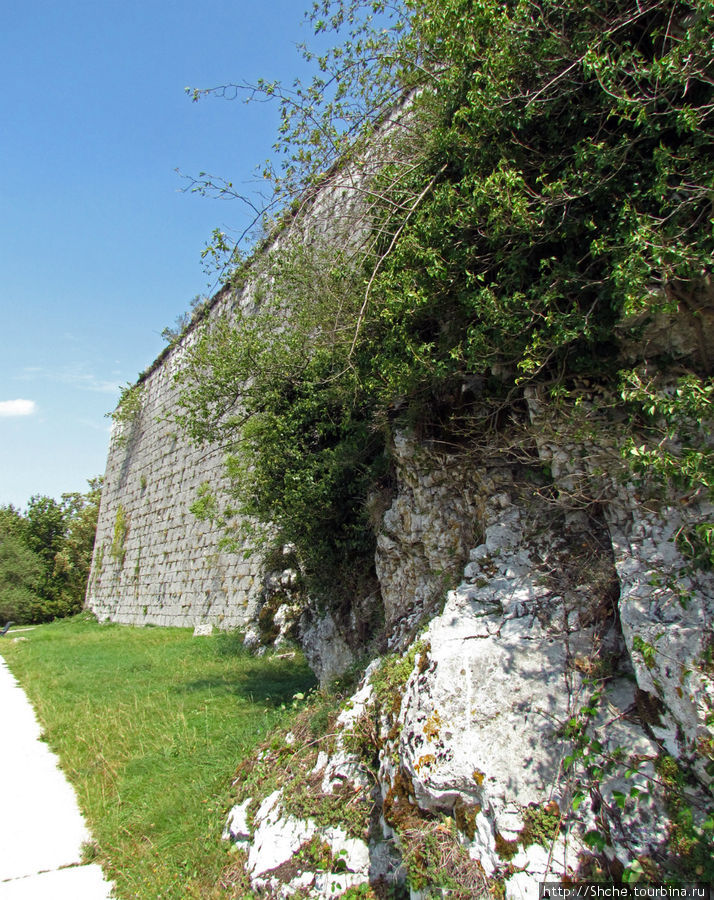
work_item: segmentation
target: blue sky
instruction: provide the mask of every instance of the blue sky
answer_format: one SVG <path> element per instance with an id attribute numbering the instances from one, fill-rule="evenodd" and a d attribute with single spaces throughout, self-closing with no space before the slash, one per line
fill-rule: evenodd
<path id="1" fill-rule="evenodd" d="M 204 0 L 200 3 L 171 0 L 28 0 L 4 4 L 0 43 L 0 351 L 0 503 L 24 507 L 30 496 L 86 489 L 86 479 L 103 473 L 109 434 L 106 413 L 115 406 L 120 385 L 134 380 L 165 346 L 160 331 L 175 320 L 196 294 L 209 292 L 209 276 L 203 271 L 200 254 L 214 227 L 237 232 L 247 219 L 237 203 L 182 193 L 184 183 L 175 169 L 192 176 L 204 171 L 247 183 L 255 180 L 257 168 L 270 154 L 277 124 L 277 110 L 271 106 L 210 99 L 193 104 L 183 89 L 276 77 L 290 83 L 303 66 L 295 44 L 310 37 L 301 0 Z"/>

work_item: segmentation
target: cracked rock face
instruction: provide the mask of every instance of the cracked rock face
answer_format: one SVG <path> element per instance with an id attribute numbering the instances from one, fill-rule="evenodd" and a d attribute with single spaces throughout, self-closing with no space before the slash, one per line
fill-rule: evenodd
<path id="1" fill-rule="evenodd" d="M 590 577 L 595 573 L 606 596 L 592 597 L 578 580 L 588 573 L 572 571 L 572 547 L 591 539 L 578 531 L 568 534 L 547 524 L 550 512 L 532 497 L 528 511 L 516 505 L 502 492 L 491 498 L 485 511 L 485 542 L 472 550 L 463 583 L 449 593 L 443 614 L 433 619 L 421 638 L 424 649 L 407 685 L 400 716 L 399 760 L 410 778 L 416 801 L 421 810 L 449 813 L 460 803 L 477 810 L 470 851 L 490 875 L 502 864 L 496 840 L 515 841 L 524 827 L 523 809 L 551 802 L 564 809 L 572 792 L 563 775 L 564 729 L 582 702 L 583 676 L 578 668 L 599 657 L 604 647 L 619 650 L 612 606 L 606 595 L 613 588 L 604 575 L 612 564 L 606 557 L 589 557 Z M 535 871 L 543 849 L 521 847 L 519 863 Z M 559 862 L 552 860 L 551 871 L 563 875 L 578 863 L 572 852 L 568 863 L 561 852 Z"/>
<path id="2" fill-rule="evenodd" d="M 399 737 L 383 750 L 380 774 L 384 795 L 405 777 L 410 799 L 422 812 L 458 816 L 461 808 L 472 815 L 463 838 L 487 874 L 504 874 L 506 864 L 521 871 L 506 881 L 507 896 L 537 896 L 537 883 L 548 875 L 577 875 L 586 859 L 602 858 L 615 871 L 640 859 L 662 858 L 670 826 L 665 787 L 657 776 L 656 761 L 668 752 L 681 760 L 697 741 L 709 740 L 713 699 L 710 673 L 697 663 L 711 645 L 711 579 L 689 572 L 682 582 L 683 563 L 674 538 L 683 521 L 678 509 L 663 507 L 647 512 L 627 487 L 614 492 L 595 519 L 513 481 L 504 470 L 481 470 L 478 481 L 484 493 L 468 501 L 481 515 L 474 531 L 483 534 L 482 543 L 472 549 L 459 586 L 448 592 L 444 612 L 432 619 L 420 639 L 420 651 L 401 704 Z M 562 451 L 554 468 L 566 493 L 578 486 L 567 451 Z M 556 831 L 547 842 L 532 826 L 542 811 L 554 810 Z M 689 603 L 676 602 L 673 573 L 689 590 Z M 642 655 L 644 645 L 656 647 L 655 655 Z M 701 810 L 707 809 L 707 799 L 699 794 Z"/>
<path id="3" fill-rule="evenodd" d="M 247 870 L 256 889 L 287 897 L 299 890 L 309 890 L 312 897 L 329 897 L 366 881 L 369 875 L 370 863 L 370 850 L 363 841 L 350 837 L 340 827 L 318 827 L 312 819 L 303 820 L 285 813 L 281 805 L 281 790 L 276 790 L 263 800 L 254 818 L 254 832 L 248 851 Z M 313 870 L 307 849 L 314 840 L 328 849 L 332 857 L 342 860 L 342 871 L 327 873 Z M 235 821 L 237 813 L 228 821 Z"/>
<path id="4" fill-rule="evenodd" d="M 697 567 L 682 554 L 688 530 L 698 523 L 714 520 L 714 507 L 703 488 L 677 493 L 672 486 L 635 484 L 623 465 L 616 436 L 603 429 L 598 443 L 566 446 L 556 440 L 557 431 L 547 420 L 547 407 L 534 395 L 529 400 L 530 415 L 538 438 L 539 456 L 550 464 L 555 485 L 565 496 L 584 482 L 599 484 L 600 499 L 619 586 L 617 610 L 626 649 L 639 690 L 650 698 L 649 727 L 665 751 L 694 765 L 703 784 L 711 785 L 712 777 L 703 763 L 701 748 L 714 740 L 714 670 L 708 662 L 714 642 L 714 574 Z"/>
<path id="5" fill-rule="evenodd" d="M 540 444 L 540 457 L 550 464 L 554 481 L 544 488 L 516 466 L 486 465 L 470 474 L 455 460 L 447 469 L 429 470 L 429 455 L 400 442 L 400 492 L 387 512 L 376 558 L 391 619 L 388 634 L 396 659 L 412 659 L 398 687 L 376 689 L 385 662 L 379 658 L 369 666 L 361 687 L 336 721 L 336 746 L 320 754 L 311 776 L 324 794 L 348 785 L 376 785 L 374 821 L 380 821 L 385 840 L 343 849 L 351 861 L 343 875 L 355 885 L 380 877 L 399 882 L 408 867 L 409 842 L 420 828 L 441 840 L 451 827 L 458 840 L 443 860 L 454 859 L 457 843 L 482 876 L 502 880 L 509 900 L 536 900 L 539 883 L 547 879 L 588 877 L 594 865 L 611 878 L 633 864 L 641 866 L 666 858 L 671 822 L 668 788 L 657 767 L 667 753 L 686 764 L 712 736 L 712 578 L 689 567 L 679 552 L 677 536 L 687 521 L 713 514 L 711 508 L 663 504 L 646 508 L 632 487 L 613 480 L 603 501 L 587 515 L 564 501 L 583 474 L 572 467 L 592 458 L 589 450 L 575 455 Z M 318 872 L 288 867 L 315 835 L 333 846 L 336 835 L 285 815 L 277 793 L 265 799 L 259 810 L 248 860 L 254 883 L 282 897 L 301 888 L 308 897 L 330 896 Z M 439 571 L 434 569 L 447 544 L 464 561 L 458 585 L 447 592 L 442 611 L 435 608 Z M 369 772 L 342 737 L 371 717 L 375 767 Z M 687 792 L 698 823 L 712 807 L 703 753 Z M 328 621 L 316 638 L 316 657 L 342 653 L 339 628 Z M 243 827 L 238 810 L 231 828 L 242 841 Z M 412 900 L 428 897 L 428 889 L 413 889 Z M 479 536 L 475 546 L 465 548 L 466 534 Z"/>
<path id="6" fill-rule="evenodd" d="M 354 654 L 344 637 L 342 630 L 329 611 L 318 617 L 304 616 L 301 632 L 301 643 L 308 662 L 322 684 L 328 683 L 331 679 L 344 673 L 355 661 Z"/>
<path id="7" fill-rule="evenodd" d="M 627 503 L 627 494 L 623 491 L 607 512 L 621 591 L 619 606 L 622 629 L 640 689 L 660 700 L 660 719 L 651 727 L 672 755 L 690 757 L 700 741 L 710 741 L 714 736 L 710 713 L 714 708 L 714 673 L 703 662 L 714 641 L 714 579 L 710 573 L 695 570 L 686 564 L 677 547 L 677 536 L 689 520 L 711 520 L 714 516 L 713 505 L 702 500 L 684 507 L 664 505 L 653 512 L 635 503 Z M 712 779 L 700 764 L 700 777 L 708 784 Z"/>
<path id="8" fill-rule="evenodd" d="M 394 454 L 399 484 L 397 496 L 385 514 L 378 538 L 375 561 L 383 600 L 387 633 L 390 649 L 403 647 L 415 625 L 444 595 L 448 582 L 460 573 L 466 555 L 474 540 L 474 527 L 478 525 L 477 504 L 480 493 L 478 473 L 472 467 L 460 465 L 457 461 L 443 456 L 435 457 L 401 434 L 394 437 Z"/>
<path id="9" fill-rule="evenodd" d="M 546 851 L 540 843 L 522 843 L 528 810 L 553 809 L 565 819 L 580 779 L 566 771 L 564 761 L 573 744 L 564 739 L 564 729 L 591 696 L 582 674 L 574 666 L 625 650 L 612 621 L 580 628 L 561 597 L 547 604 L 541 590 L 533 590 L 529 599 L 522 575 L 519 588 L 510 591 L 511 601 L 498 611 L 486 587 L 475 591 L 467 581 L 451 593 L 443 614 L 432 622 L 422 638 L 426 649 L 410 677 L 402 705 L 398 754 L 402 769 L 408 773 L 417 805 L 424 811 L 454 813 L 461 803 L 476 812 L 468 850 L 490 876 L 504 870 L 505 861 L 523 871 L 508 891 L 508 896 L 538 896 L 537 882 L 549 876 L 575 875 L 583 849 L 582 835 L 594 822 L 587 803 L 580 809 L 580 827 L 553 841 Z M 597 733 L 606 749 L 628 748 L 651 760 L 659 749 L 637 725 L 623 718 L 634 703 L 634 688 L 624 671 L 608 683 Z M 614 835 L 623 863 L 650 850 L 651 831 L 642 820 L 642 808 Z M 601 792 L 611 803 L 614 792 L 629 790 L 621 778 L 605 777 Z M 650 762 L 637 773 L 643 792 L 654 772 Z M 538 603 L 550 616 L 544 626 L 533 608 Z M 508 844 L 513 845 L 514 856 L 503 855 Z"/>

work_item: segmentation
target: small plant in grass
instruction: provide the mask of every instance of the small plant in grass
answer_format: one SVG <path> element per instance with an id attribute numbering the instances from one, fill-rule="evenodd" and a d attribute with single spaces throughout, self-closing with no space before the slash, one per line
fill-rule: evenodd
<path id="1" fill-rule="evenodd" d="M 377 718 L 374 706 L 370 704 L 353 722 L 350 729 L 343 734 L 343 743 L 346 749 L 362 761 L 367 767 L 376 772 L 379 766 L 379 750 L 382 744 L 378 729 Z"/>
<path id="2" fill-rule="evenodd" d="M 96 842 L 90 840 L 82 843 L 80 850 L 82 863 L 85 864 L 93 862 L 99 858 L 100 854 L 100 849 Z"/>

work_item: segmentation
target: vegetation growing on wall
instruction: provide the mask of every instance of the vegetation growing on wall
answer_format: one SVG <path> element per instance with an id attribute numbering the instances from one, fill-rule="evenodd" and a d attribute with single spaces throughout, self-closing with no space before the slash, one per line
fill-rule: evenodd
<path id="1" fill-rule="evenodd" d="M 123 505 L 119 504 L 116 511 L 114 524 L 113 537 L 111 548 L 111 556 L 120 568 L 123 566 L 126 554 L 125 543 L 129 528 L 129 524 L 126 512 Z"/>
<path id="2" fill-rule="evenodd" d="M 19 623 L 46 621 L 78 612 L 83 606 L 93 550 L 102 479 L 91 479 L 87 493 L 65 493 L 59 502 L 49 497 L 37 495 L 31 498 L 25 511 L 21 512 L 11 506 L 0 507 L 0 621 L 12 620 Z"/>
<path id="3" fill-rule="evenodd" d="M 135 384 L 128 384 L 122 388 L 119 402 L 113 412 L 107 414 L 117 427 L 117 436 L 115 440 L 121 444 L 125 444 L 130 440 L 133 428 L 137 422 L 143 408 L 144 390 L 144 385 L 141 381 Z"/>
<path id="4" fill-rule="evenodd" d="M 284 537 L 297 545 L 310 575 L 325 567 L 335 584 L 357 544 L 368 557 L 364 510 L 368 488 L 384 469 L 384 436 L 395 419 L 450 442 L 520 417 L 525 387 L 535 385 L 550 400 L 570 398 L 585 378 L 618 413 L 619 442 L 638 466 L 664 478 L 711 490 L 712 455 L 705 435 L 711 419 L 711 364 L 705 344 L 687 360 L 687 372 L 674 357 L 646 358 L 640 338 L 656 318 L 688 319 L 696 331 L 711 301 L 713 90 L 711 0 L 622 2 L 454 0 L 405 0 L 399 3 L 323 0 L 310 14 L 316 30 L 347 34 L 343 44 L 315 60 L 319 71 L 313 83 L 291 91 L 263 82 L 252 90 L 280 98 L 283 170 L 271 173 L 278 198 L 309 197 L 344 168 L 358 167 L 378 123 L 400 98 L 410 97 L 378 170 L 361 183 L 372 228 L 327 250 L 308 235 L 287 262 L 269 267 L 270 289 L 256 314 L 216 324 L 196 344 L 183 377 L 183 424 L 195 440 L 222 440 L 233 453 L 228 464 L 236 502 L 243 512 L 277 524 Z M 692 534 L 709 547 L 712 525 L 698 522 Z M 689 535 L 697 560 L 707 556 Z"/>

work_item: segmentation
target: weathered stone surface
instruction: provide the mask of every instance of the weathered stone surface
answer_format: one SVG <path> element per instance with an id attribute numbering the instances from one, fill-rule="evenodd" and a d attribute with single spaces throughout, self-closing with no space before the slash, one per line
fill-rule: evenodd
<path id="1" fill-rule="evenodd" d="M 640 689 L 661 701 L 659 720 L 651 723 L 652 730 L 674 756 L 693 757 L 698 743 L 714 738 L 711 716 L 714 705 L 714 682 L 705 657 L 714 640 L 714 579 L 711 573 L 695 570 L 679 553 L 676 539 L 689 521 L 704 521 L 714 519 L 714 506 L 698 498 L 684 506 L 662 505 L 651 511 L 623 492 L 608 508 L 608 521 L 621 589 L 619 607 L 622 629 Z M 700 766 L 700 777 L 708 784 L 711 776 Z"/>
<path id="2" fill-rule="evenodd" d="M 474 467 L 461 464 L 459 460 L 430 452 L 405 434 L 397 433 L 394 437 L 394 456 L 398 482 L 398 493 L 384 515 L 377 541 L 376 568 L 383 600 L 387 630 L 391 648 L 403 645 L 410 637 L 417 623 L 442 600 L 451 581 L 460 574 L 465 554 L 475 544 L 474 531 L 479 525 L 476 509 L 477 496 L 480 492 L 479 476 Z"/>
<path id="3" fill-rule="evenodd" d="M 355 657 L 344 637 L 344 633 L 329 612 L 325 611 L 321 616 L 304 616 L 301 631 L 301 643 L 309 664 L 323 684 L 328 683 L 333 677 L 341 675 L 354 663 Z"/>
<path id="4" fill-rule="evenodd" d="M 315 824 L 309 821 L 303 821 L 284 814 L 280 805 L 280 791 L 273 791 L 261 804 L 255 816 L 255 833 L 250 847 L 248 859 L 248 869 L 257 885 L 261 884 L 259 878 L 289 860 L 314 834 L 316 830 Z"/>
<path id="5" fill-rule="evenodd" d="M 223 840 L 231 840 L 236 843 L 241 843 L 246 842 L 250 839 L 251 831 L 248 820 L 248 814 L 249 808 L 253 799 L 249 797 L 241 803 L 236 805 L 230 810 L 222 835 Z"/>
<path id="6" fill-rule="evenodd" d="M 564 809 L 571 797 L 561 771 L 564 748 L 561 732 L 581 702 L 582 679 L 573 662 L 595 656 L 602 642 L 611 638 L 612 615 L 607 609 L 600 620 L 593 618 L 593 599 L 581 597 L 566 574 L 569 548 L 581 535 L 566 536 L 548 525 L 549 512 L 532 497 L 527 511 L 513 504 L 502 491 L 488 501 L 483 515 L 485 541 L 471 552 L 467 580 L 449 593 L 443 613 L 432 621 L 421 637 L 423 648 L 407 685 L 401 709 L 398 753 L 401 769 L 408 775 L 417 805 L 424 811 L 452 813 L 459 803 L 478 811 L 468 849 L 490 875 L 503 865 L 496 839 L 515 841 L 524 828 L 523 809 L 553 801 Z M 536 877 L 541 848 L 522 847 L 518 865 Z M 577 843 L 567 857 L 552 861 L 552 873 L 571 874 L 577 861 Z"/>
<path id="7" fill-rule="evenodd" d="M 658 774 L 657 761 L 666 752 L 685 762 L 696 741 L 709 741 L 712 703 L 710 672 L 700 661 L 710 645 L 711 599 L 709 576 L 687 570 L 674 538 L 688 516 L 700 521 L 711 509 L 662 505 L 648 510 L 625 480 L 610 479 L 600 504 L 589 511 L 571 502 L 598 461 L 592 447 L 561 448 L 539 443 L 541 457 L 549 466 L 555 485 L 522 478 L 519 467 L 453 459 L 444 467 L 437 455 L 402 438 L 397 440 L 398 492 L 387 512 L 377 551 L 391 645 L 404 651 L 425 618 L 429 625 L 419 634 L 414 665 L 405 687 L 397 722 L 377 710 L 372 680 L 379 677 L 380 659 L 371 663 L 361 687 L 337 720 L 334 749 L 320 754 L 312 774 L 323 793 L 373 779 L 343 740 L 363 717 L 373 717 L 380 747 L 377 780 L 385 840 L 380 851 L 370 846 L 373 862 L 383 852 L 382 877 L 400 879 L 394 848 L 405 850 L 398 820 L 406 815 L 411 829 L 444 816 L 460 823 L 462 845 L 487 876 L 505 878 L 506 898 L 534 900 L 545 878 L 577 877 L 590 860 L 615 872 L 640 861 L 664 858 L 670 825 L 665 785 Z M 310 632 L 315 660 L 345 653 L 336 624 L 328 621 Z M 436 605 L 445 547 L 465 563 L 459 585 L 448 591 L 442 611 Z M 708 809 L 707 796 L 691 785 L 694 809 Z M 319 896 L 317 883 L 303 880 L 308 896 Z M 643 656 L 640 640 L 653 647 L 655 656 Z M 466 534 L 476 535 L 475 547 L 466 545 Z M 683 584 L 691 596 L 680 602 Z"/>
<path id="8" fill-rule="evenodd" d="M 318 827 L 313 820 L 301 820 L 285 813 L 281 805 L 281 791 L 273 791 L 261 804 L 255 816 L 254 831 L 248 854 L 247 869 L 255 889 L 268 891 L 274 896 L 289 897 L 298 890 L 307 890 L 312 898 L 333 897 L 349 888 L 367 882 L 370 871 L 370 850 L 363 841 L 350 837 L 340 827 Z M 301 853 L 311 840 L 327 847 L 332 857 L 340 862 L 340 871 L 325 872 L 311 869 L 310 856 L 300 857 Z M 226 830 L 230 830 L 230 819 Z"/>
<path id="9" fill-rule="evenodd" d="M 706 660 L 714 643 L 714 573 L 693 565 L 683 554 L 680 541 L 694 524 L 714 520 L 714 508 L 704 487 L 677 492 L 670 484 L 636 484 L 623 463 L 613 431 L 603 422 L 598 432 L 598 440 L 566 445 L 556 425 L 548 421 L 548 407 L 533 391 L 529 397 L 529 407 L 541 458 L 550 463 L 554 482 L 565 498 L 589 485 L 590 493 L 597 486 L 619 584 L 618 617 L 627 653 L 639 689 L 647 699 L 650 708 L 648 726 L 665 751 L 696 766 L 704 785 L 712 782 L 699 749 L 714 740 L 714 674 Z"/>

